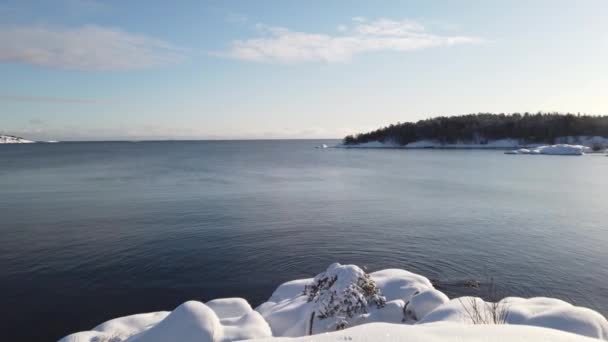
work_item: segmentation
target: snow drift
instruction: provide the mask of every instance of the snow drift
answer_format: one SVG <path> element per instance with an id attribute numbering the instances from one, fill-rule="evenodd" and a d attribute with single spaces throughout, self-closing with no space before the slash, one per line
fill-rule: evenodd
<path id="1" fill-rule="evenodd" d="M 122 341 L 135 342 L 164 342 L 168 341 L 191 342 L 223 342 L 261 338 L 272 336 L 270 328 L 266 322 L 259 313 L 253 310 L 246 300 L 240 298 L 215 299 L 205 304 L 197 301 L 189 301 L 180 305 L 171 312 L 160 312 L 128 316 L 111 320 L 98 326 L 91 331 L 75 333 L 67 336 L 59 341 L 63 342 L 118 342 Z"/>
<path id="2" fill-rule="evenodd" d="M 540 297 L 529 299 L 510 297 L 493 304 L 474 297 L 465 297 L 450 300 L 446 295 L 434 288 L 431 282 L 425 277 L 401 269 L 388 269 L 368 274 L 357 266 L 334 263 L 325 271 L 312 278 L 289 281 L 279 286 L 267 301 L 254 310 L 243 298 L 214 299 L 205 304 L 195 301 L 186 302 L 171 312 L 160 312 L 135 315 L 109 320 L 90 331 L 80 332 L 64 337 L 61 342 L 127 342 L 196 341 L 200 342 L 245 340 L 264 341 L 287 341 L 290 336 L 296 341 L 333 341 L 337 340 L 370 341 L 459 341 L 464 339 L 472 341 L 486 341 L 491 336 L 501 336 L 503 341 L 587 341 L 586 337 L 608 340 L 608 321 L 600 314 L 592 310 L 575 306 L 560 300 Z"/>

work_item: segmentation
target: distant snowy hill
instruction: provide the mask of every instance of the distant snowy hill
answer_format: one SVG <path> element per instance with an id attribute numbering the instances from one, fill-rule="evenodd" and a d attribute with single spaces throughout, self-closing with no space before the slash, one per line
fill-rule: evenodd
<path id="1" fill-rule="evenodd" d="M 34 143 L 34 141 L 29 140 L 19 137 L 8 135 L 0 135 L 0 144 L 10 144 L 29 143 Z"/>

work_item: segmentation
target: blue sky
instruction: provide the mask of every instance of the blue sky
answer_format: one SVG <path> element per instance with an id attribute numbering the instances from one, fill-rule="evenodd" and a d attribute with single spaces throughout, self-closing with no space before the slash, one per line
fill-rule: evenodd
<path id="1" fill-rule="evenodd" d="M 377 1 L 97 1 L 91 0 L 21 1 L 3 0 L 0 4 L 0 132 L 36 139 L 82 140 L 115 139 L 316 138 L 336 138 L 400 121 L 412 121 L 432 116 L 482 112 L 566 111 L 608 115 L 608 1 Z"/>

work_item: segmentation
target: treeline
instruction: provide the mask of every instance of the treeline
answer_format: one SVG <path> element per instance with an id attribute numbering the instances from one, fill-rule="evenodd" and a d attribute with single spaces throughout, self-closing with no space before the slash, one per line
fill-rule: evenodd
<path id="1" fill-rule="evenodd" d="M 403 145 L 420 140 L 434 140 L 444 143 L 471 142 L 484 143 L 485 141 L 509 138 L 520 139 L 527 142 L 550 143 L 555 143 L 556 138 L 568 136 L 601 136 L 608 137 L 608 116 L 596 116 L 575 114 L 543 113 L 524 113 L 502 114 L 480 113 L 466 115 L 446 117 L 442 116 L 419 121 L 414 123 L 410 122 L 394 124 L 371 132 L 347 136 L 343 139 L 344 144 L 357 144 L 375 141 L 384 142 L 392 142 Z"/>

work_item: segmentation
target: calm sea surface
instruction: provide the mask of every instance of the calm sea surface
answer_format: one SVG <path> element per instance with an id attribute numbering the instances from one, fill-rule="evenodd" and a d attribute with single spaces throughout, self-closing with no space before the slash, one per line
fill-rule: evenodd
<path id="1" fill-rule="evenodd" d="M 493 280 L 502 296 L 552 296 L 608 313 L 608 157 L 509 156 L 500 151 L 314 149 L 316 145 L 333 141 L 248 141 L 202 142 L 125 142 L 0 145 L 0 299 L 3 341 L 52 341 L 72 332 L 89 329 L 109 318 L 142 312 L 168 310 L 189 299 L 206 300 L 218 297 L 240 296 L 256 305 L 268 298 L 276 286 L 287 280 L 315 275 L 334 261 L 359 264 L 371 271 L 394 267 L 407 269 L 437 280 L 444 291 L 453 296 L 483 291 L 461 286 L 467 279 Z"/>

